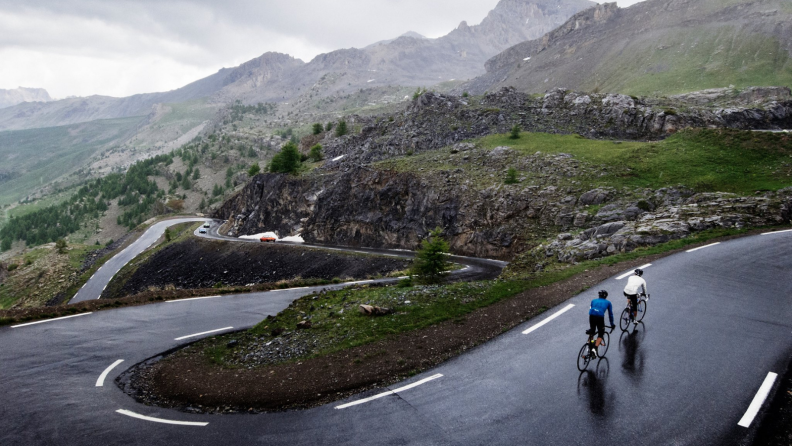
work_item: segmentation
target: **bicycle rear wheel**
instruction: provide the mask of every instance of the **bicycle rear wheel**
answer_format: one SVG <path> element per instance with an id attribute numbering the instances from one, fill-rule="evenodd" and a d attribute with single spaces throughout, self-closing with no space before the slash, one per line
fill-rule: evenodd
<path id="1" fill-rule="evenodd" d="M 623 310 L 623 311 L 620 316 L 619 321 L 620 330 L 625 331 L 629 328 L 630 322 L 630 311 L 629 307 L 628 307 Z"/>
<path id="2" fill-rule="evenodd" d="M 610 344 L 609 334 L 607 331 L 603 333 L 603 340 L 602 342 L 598 348 L 598 356 L 600 357 L 604 357 L 608 349 Z"/>
<path id="3" fill-rule="evenodd" d="M 647 309 L 647 304 L 645 300 L 641 300 L 638 304 L 638 312 L 636 317 L 638 322 L 642 321 L 646 313 Z"/>
<path id="4" fill-rule="evenodd" d="M 591 359 L 589 353 L 588 344 L 584 344 L 579 353 L 577 359 L 577 366 L 580 372 L 585 371 Z"/>

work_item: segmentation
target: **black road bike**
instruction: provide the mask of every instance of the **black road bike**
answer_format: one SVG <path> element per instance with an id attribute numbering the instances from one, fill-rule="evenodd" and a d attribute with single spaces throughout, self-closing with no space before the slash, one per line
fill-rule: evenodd
<path id="1" fill-rule="evenodd" d="M 619 319 L 619 326 L 622 331 L 627 331 L 631 324 L 642 321 L 645 316 L 647 309 L 647 302 L 650 296 L 646 294 L 641 294 L 638 299 L 637 306 L 637 313 L 635 319 L 633 319 L 632 312 L 632 307 L 629 302 L 627 306 L 623 311 Z"/>
<path id="2" fill-rule="evenodd" d="M 581 372 L 586 370 L 590 362 L 598 358 L 604 357 L 608 349 L 610 342 L 610 338 L 609 333 L 615 329 L 615 326 L 605 327 L 610 328 L 610 332 L 606 331 L 603 334 L 602 341 L 599 347 L 596 347 L 596 330 L 589 329 L 585 331 L 589 338 L 581 348 L 577 358 L 577 367 Z"/>

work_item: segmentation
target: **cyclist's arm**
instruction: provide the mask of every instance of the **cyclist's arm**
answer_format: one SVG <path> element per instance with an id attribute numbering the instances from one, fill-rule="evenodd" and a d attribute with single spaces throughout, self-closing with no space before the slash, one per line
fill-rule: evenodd
<path id="1" fill-rule="evenodd" d="M 644 294 L 648 294 L 647 284 L 645 280 L 643 280 L 643 284 L 642 285 Z"/>
<path id="2" fill-rule="evenodd" d="M 614 326 L 614 320 L 613 315 L 612 306 L 611 302 L 608 302 L 608 307 L 607 307 L 610 323 L 611 326 Z"/>

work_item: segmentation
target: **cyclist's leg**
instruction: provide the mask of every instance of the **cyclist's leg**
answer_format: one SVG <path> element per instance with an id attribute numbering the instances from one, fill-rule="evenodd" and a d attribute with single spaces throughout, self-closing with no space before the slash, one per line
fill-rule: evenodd
<path id="1" fill-rule="evenodd" d="M 594 347 L 599 347 L 603 341 L 603 335 L 605 331 L 604 324 L 604 316 L 590 316 L 596 319 L 592 322 L 596 325 L 597 333 L 597 339 Z"/>
<path id="2" fill-rule="evenodd" d="M 629 295 L 630 305 L 632 317 L 633 320 L 635 320 L 637 316 L 637 309 L 638 305 L 637 300 L 638 302 L 638 296 L 636 295 Z"/>
<path id="3" fill-rule="evenodd" d="M 589 338 L 590 342 L 593 336 L 597 335 L 597 326 L 598 328 L 597 321 L 598 317 L 593 315 L 589 315 L 590 331 L 592 333 L 589 337 Z M 599 338 L 598 338 L 594 346 L 598 346 L 600 341 Z M 589 346 L 591 346 L 591 341 L 590 343 L 589 341 Z"/>

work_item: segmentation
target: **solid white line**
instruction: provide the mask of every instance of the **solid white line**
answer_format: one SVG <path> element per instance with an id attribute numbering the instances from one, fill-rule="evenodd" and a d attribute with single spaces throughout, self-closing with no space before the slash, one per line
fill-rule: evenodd
<path id="1" fill-rule="evenodd" d="M 115 412 L 121 414 L 126 415 L 130 417 L 153 422 L 176 425 L 193 426 L 206 426 L 210 423 L 206 422 L 188 422 L 182 421 L 168 420 L 141 415 L 124 409 L 120 409 Z"/>
<path id="2" fill-rule="evenodd" d="M 217 332 L 226 330 L 233 329 L 233 327 L 224 327 L 226 328 L 222 328 L 208 331 L 189 335 L 177 338 L 175 338 L 176 341 L 181 340 L 189 338 Z"/>
<path id="3" fill-rule="evenodd" d="M 342 409 L 361 404 L 374 400 L 403 391 L 416 387 L 425 383 L 439 378 L 443 376 L 442 374 L 437 374 L 432 376 L 408 385 L 402 387 L 397 389 L 392 390 L 366 398 L 349 403 L 341 405 L 335 407 L 335 409 Z"/>
<path id="4" fill-rule="evenodd" d="M 104 383 L 104 381 L 111 370 L 123 362 L 124 360 L 120 359 L 116 361 L 106 369 L 104 370 L 97 380 L 95 387 L 102 387 Z"/>
<path id="5" fill-rule="evenodd" d="M 689 253 L 697 251 L 703 249 L 718 245 L 720 244 L 720 242 L 716 242 L 711 244 L 695 248 L 688 250 L 685 252 Z"/>
<path id="6" fill-rule="evenodd" d="M 766 399 L 777 377 L 777 373 L 770 372 L 765 379 L 743 417 L 738 423 L 738 425 L 745 428 L 749 427 Z"/>
<path id="7" fill-rule="evenodd" d="M 634 272 L 634 270 L 632 270 L 617 277 L 616 280 L 620 280 L 625 278 L 633 274 Z M 649 267 L 653 265 L 651 264 L 647 264 L 640 266 L 637 268 L 635 269 L 644 269 Z"/>
<path id="8" fill-rule="evenodd" d="M 67 316 L 39 321 L 27 323 L 11 326 L 11 328 L 15 328 L 44 323 L 49 322 L 66 319 L 82 316 L 84 316 L 93 313 L 91 312 L 87 312 L 89 313 L 84 313 L 75 315 Z"/>
<path id="9" fill-rule="evenodd" d="M 522 332 L 524 334 L 528 334 L 548 323 L 562 314 L 566 312 L 575 306 L 574 304 L 569 304 L 568 306 L 561 310 L 539 323 L 528 329 Z"/>
<path id="10" fill-rule="evenodd" d="M 208 299 L 221 297 L 218 295 L 215 296 L 212 296 L 200 297 L 184 299 L 170 300 L 165 302 L 182 302 L 195 300 Z"/>
<path id="11" fill-rule="evenodd" d="M 792 232 L 792 229 L 788 230 L 776 231 L 760 234 L 763 235 L 772 235 L 776 234 L 787 233 Z"/>

